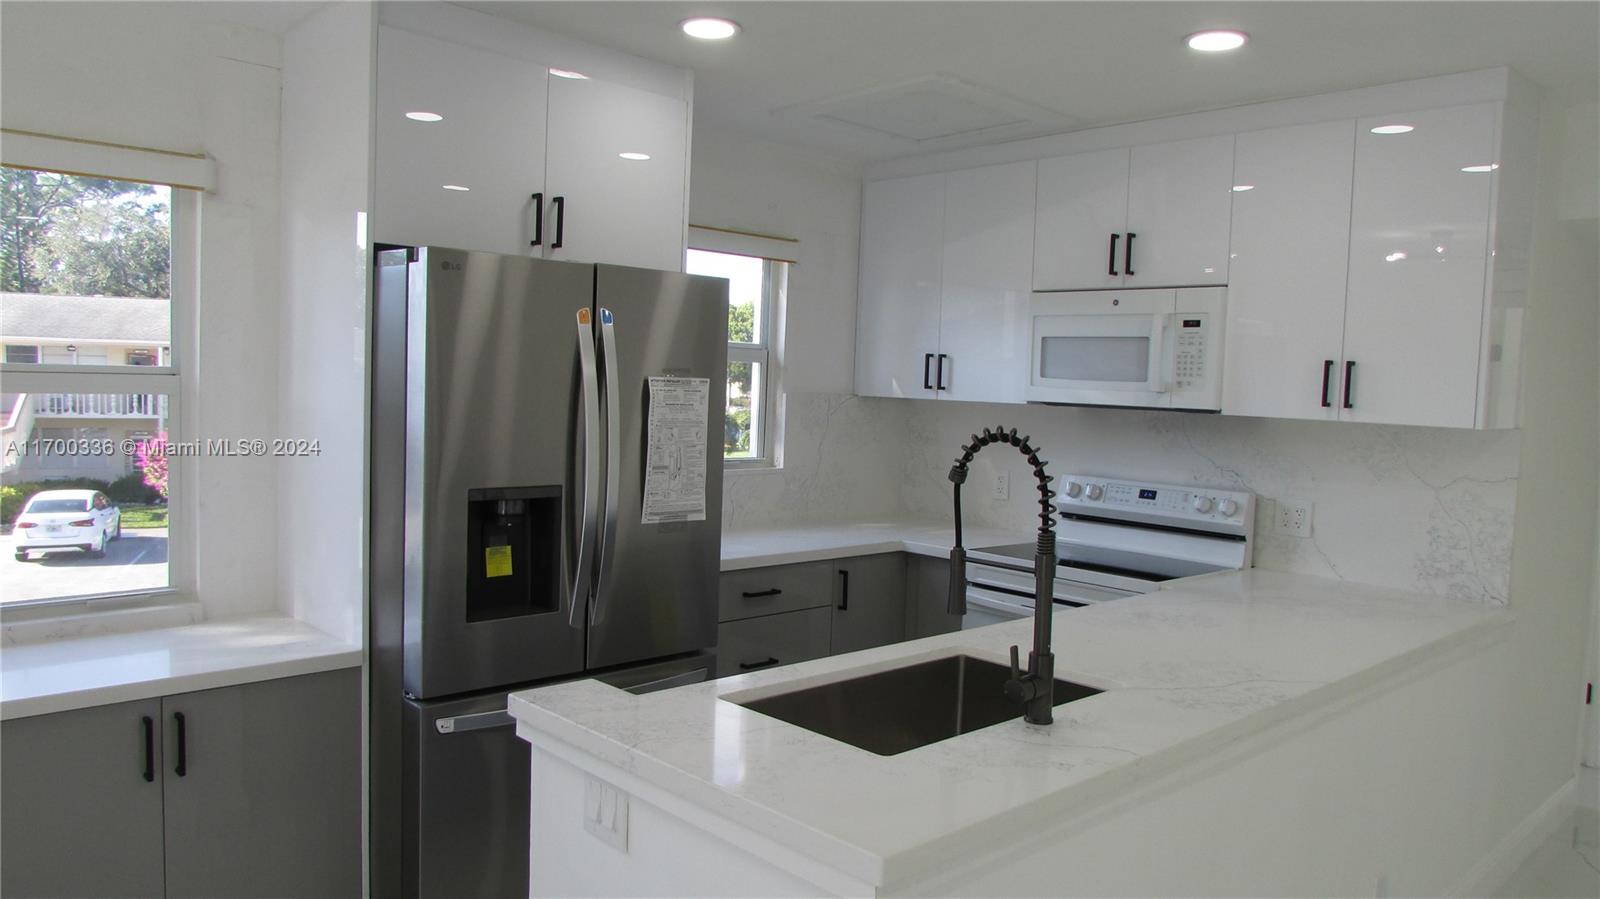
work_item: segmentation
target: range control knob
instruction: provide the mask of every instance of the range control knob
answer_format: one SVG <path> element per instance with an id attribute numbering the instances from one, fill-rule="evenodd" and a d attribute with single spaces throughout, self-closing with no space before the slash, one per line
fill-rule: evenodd
<path id="1" fill-rule="evenodd" d="M 1069 481 L 1065 486 L 1065 493 L 1070 498 L 1078 498 L 1083 492 L 1083 486 L 1077 482 L 1073 481 Z"/>
<path id="2" fill-rule="evenodd" d="M 1230 499 L 1223 499 L 1218 508 L 1221 514 L 1225 517 L 1231 517 L 1239 511 L 1239 507 L 1237 503 Z"/>
<path id="3" fill-rule="evenodd" d="M 1193 499 L 1193 507 L 1195 511 L 1202 514 L 1206 514 L 1212 511 L 1214 504 L 1213 498 L 1200 496 Z"/>
<path id="4" fill-rule="evenodd" d="M 1097 484 L 1089 484 L 1086 489 L 1087 498 L 1090 500 L 1099 500 L 1103 495 L 1103 488 Z"/>

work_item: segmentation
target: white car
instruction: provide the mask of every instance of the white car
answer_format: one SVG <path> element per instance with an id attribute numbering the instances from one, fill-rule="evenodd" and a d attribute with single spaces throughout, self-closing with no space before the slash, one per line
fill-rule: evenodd
<path id="1" fill-rule="evenodd" d="M 14 527 L 16 561 L 27 561 L 29 551 L 40 552 L 61 549 L 78 549 L 92 556 L 102 556 L 108 543 L 121 536 L 120 509 L 102 493 L 94 490 L 43 490 L 32 497 L 17 518 Z"/>

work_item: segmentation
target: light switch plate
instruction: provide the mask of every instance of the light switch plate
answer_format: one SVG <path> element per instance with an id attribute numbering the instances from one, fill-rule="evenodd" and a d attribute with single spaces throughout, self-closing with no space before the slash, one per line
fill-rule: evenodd
<path id="1" fill-rule="evenodd" d="M 629 797 L 624 791 L 591 776 L 585 776 L 584 826 L 587 831 L 602 841 L 624 853 L 628 851 Z"/>

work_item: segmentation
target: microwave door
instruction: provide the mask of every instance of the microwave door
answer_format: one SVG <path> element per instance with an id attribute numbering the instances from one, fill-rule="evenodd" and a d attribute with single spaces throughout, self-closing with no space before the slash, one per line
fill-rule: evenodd
<path id="1" fill-rule="evenodd" d="M 1170 406 L 1167 365 L 1169 312 L 1152 313 L 1039 315 L 1035 316 L 1028 399 L 1036 402 L 1145 407 Z"/>

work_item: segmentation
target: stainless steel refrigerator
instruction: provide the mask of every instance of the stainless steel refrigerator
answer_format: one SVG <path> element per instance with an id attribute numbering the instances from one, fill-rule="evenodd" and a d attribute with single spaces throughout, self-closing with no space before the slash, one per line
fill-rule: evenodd
<path id="1" fill-rule="evenodd" d="M 727 286 L 724 280 L 615 266 L 566 263 L 434 247 L 378 248 L 375 261 L 370 469 L 371 799 L 369 807 L 372 896 L 506 896 L 527 894 L 528 746 L 517 738 L 504 707 L 508 691 L 591 675 L 639 692 L 703 680 L 714 670 L 722 479 L 720 443 L 726 384 Z"/>

